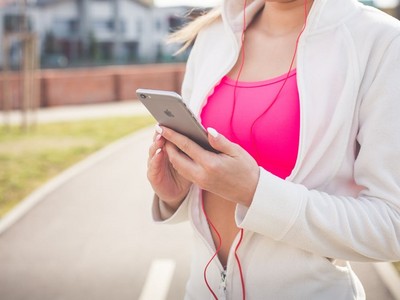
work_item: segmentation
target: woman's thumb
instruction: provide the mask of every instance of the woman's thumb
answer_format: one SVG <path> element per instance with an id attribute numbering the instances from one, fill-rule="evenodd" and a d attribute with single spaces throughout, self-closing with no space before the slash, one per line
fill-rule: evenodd
<path id="1" fill-rule="evenodd" d="M 229 154 L 227 155 L 233 154 L 234 149 L 233 147 L 233 143 L 229 141 L 229 140 L 219 133 L 214 128 L 208 127 L 207 129 L 209 142 L 212 147 L 218 151 L 222 153 Z"/>

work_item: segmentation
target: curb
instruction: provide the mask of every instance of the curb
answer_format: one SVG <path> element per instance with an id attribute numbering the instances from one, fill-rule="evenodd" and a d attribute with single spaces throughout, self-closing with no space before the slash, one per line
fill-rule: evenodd
<path id="1" fill-rule="evenodd" d="M 386 286 L 389 290 L 394 298 L 394 299 L 399 300 L 400 300 L 400 275 L 395 268 L 392 263 L 388 262 L 383 262 L 385 263 L 374 263 L 373 265 L 376 270 Z"/>
<path id="2" fill-rule="evenodd" d="M 14 208 L 2 218 L 0 220 L 0 235 L 2 234 L 25 215 L 33 208 L 37 205 L 49 194 L 77 175 L 110 156 L 112 154 L 124 147 L 135 140 L 139 140 L 148 137 L 149 131 L 154 129 L 152 125 L 139 130 L 110 144 L 86 157 L 86 158 L 65 170 L 34 191 L 24 199 Z"/>
<path id="3" fill-rule="evenodd" d="M 65 122 L 81 120 L 86 120 L 113 117 L 143 115 L 150 115 L 146 108 L 137 100 L 124 100 L 126 101 L 105 103 L 81 105 L 76 105 L 41 108 L 36 111 L 27 113 L 27 117 L 30 122 L 41 124 L 44 123 Z M 23 117 L 21 111 L 14 110 L 7 113 L 0 111 L 0 125 L 20 125 Z"/>

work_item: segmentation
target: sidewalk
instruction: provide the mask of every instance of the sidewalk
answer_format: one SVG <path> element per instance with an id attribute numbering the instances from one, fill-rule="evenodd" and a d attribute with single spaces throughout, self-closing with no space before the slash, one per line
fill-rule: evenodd
<path id="1" fill-rule="evenodd" d="M 85 119 L 91 119 L 107 117 L 122 116 L 127 116 L 148 114 L 148 113 L 144 106 L 137 100 L 126 101 L 106 103 L 88 105 L 70 106 L 43 108 L 38 109 L 37 111 L 29 114 L 29 118 L 34 120 L 38 123 L 47 123 L 54 122 L 71 121 Z M 21 124 L 22 112 L 14 110 L 7 114 L 1 111 L 0 112 L 0 125 L 7 122 L 10 124 Z"/>
<path id="2" fill-rule="evenodd" d="M 186 241 L 190 239 L 190 229 L 185 227 L 154 226 L 147 218 L 150 202 L 151 190 L 145 178 L 145 165 L 147 148 L 153 134 L 152 128 L 148 128 L 122 140 L 92 156 L 60 175 L 33 195 L 34 201 L 29 204 L 29 199 L 9 215 L 14 214 L 14 218 L 7 227 L 0 231 L 0 264 L 2 268 L 0 275 L 0 289 L 4 299 L 101 299 L 138 299 L 151 261 L 161 257 L 173 260 L 177 266 L 167 299 L 181 299 L 188 267 L 190 250 Z M 40 109 L 37 113 L 37 122 L 71 121 L 81 119 L 148 114 L 138 100 L 105 104 Z M 388 290 L 373 264 L 366 263 L 353 265 L 365 288 L 369 300 L 395 300 Z M 184 239 L 171 244 L 170 239 L 181 235 Z M 10 117 L 15 123 L 19 122 L 17 113 L 13 112 Z M 0 123 L 4 121 L 4 115 L 0 113 Z M 7 220 L 0 220 L 0 226 Z"/>

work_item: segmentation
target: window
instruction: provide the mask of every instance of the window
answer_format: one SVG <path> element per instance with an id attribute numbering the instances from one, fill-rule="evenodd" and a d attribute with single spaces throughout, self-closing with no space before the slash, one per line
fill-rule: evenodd
<path id="1" fill-rule="evenodd" d="M 18 32 L 23 30 L 24 19 L 24 15 L 18 14 L 9 14 L 4 16 L 3 23 L 5 33 L 6 32 Z M 26 19 L 27 28 L 30 32 L 32 28 L 31 21 L 28 16 L 26 16 L 27 20 Z"/>

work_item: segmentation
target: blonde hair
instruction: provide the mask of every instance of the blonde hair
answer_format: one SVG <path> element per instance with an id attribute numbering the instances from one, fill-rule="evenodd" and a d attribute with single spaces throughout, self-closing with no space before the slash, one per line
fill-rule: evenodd
<path id="1" fill-rule="evenodd" d="M 181 53 L 189 47 L 194 41 L 201 30 L 216 21 L 221 17 L 221 8 L 217 7 L 195 19 L 177 31 L 171 34 L 167 39 L 167 43 L 181 43 L 184 45 L 175 53 L 177 54 Z"/>

